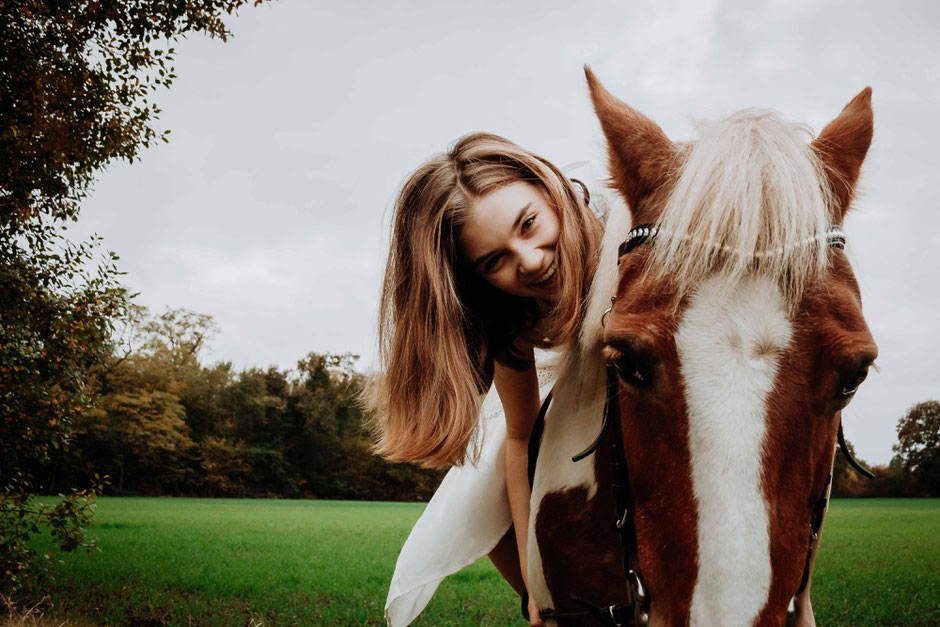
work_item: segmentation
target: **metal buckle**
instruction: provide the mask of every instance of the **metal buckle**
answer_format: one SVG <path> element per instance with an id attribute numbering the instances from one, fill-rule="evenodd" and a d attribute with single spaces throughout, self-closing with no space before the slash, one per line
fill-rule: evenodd
<path id="1" fill-rule="evenodd" d="M 616 300 L 616 296 L 611 296 L 611 306 L 602 314 L 601 321 L 602 329 L 606 327 L 606 321 L 607 317 L 611 314 L 613 306 Z"/>
<path id="2" fill-rule="evenodd" d="M 637 571 L 630 569 L 627 573 L 630 594 L 634 605 L 634 617 L 636 625 L 640 627 L 647 627 L 649 624 L 649 598 L 641 577 Z"/>
<path id="3" fill-rule="evenodd" d="M 621 627 L 621 623 L 617 622 L 614 612 L 614 607 L 616 607 L 612 605 L 607 608 L 612 624 L 617 627 Z"/>

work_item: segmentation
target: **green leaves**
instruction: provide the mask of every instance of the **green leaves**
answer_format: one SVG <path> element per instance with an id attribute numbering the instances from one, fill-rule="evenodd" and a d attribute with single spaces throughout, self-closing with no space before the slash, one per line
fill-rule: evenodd
<path id="1" fill-rule="evenodd" d="M 43 488 L 33 482 L 32 475 L 69 451 L 75 422 L 88 416 L 97 404 L 96 377 L 106 372 L 116 322 L 129 307 L 115 252 L 99 255 L 100 237 L 76 245 L 65 238 L 66 222 L 75 220 L 98 171 L 115 160 L 135 161 L 143 150 L 169 135 L 153 128 L 161 112 L 152 99 L 158 89 L 169 87 L 175 78 L 172 42 L 193 31 L 224 39 L 229 34 L 223 18 L 248 0 L 196 0 L 184 2 L 153 2 L 142 0 L 85 0 L 51 2 L 47 0 L 0 0 L 0 442 L 0 576 L 0 589 L 16 586 L 35 558 L 26 541 L 45 526 L 63 550 L 73 550 L 83 545 L 96 487 L 64 496 L 56 506 L 35 506 L 26 496 Z M 161 421 L 181 420 L 179 403 L 163 398 L 145 406 Z M 173 348 L 182 356 L 191 345 Z"/>
<path id="2" fill-rule="evenodd" d="M 174 70 L 175 49 L 169 44 L 194 31 L 225 40 L 230 34 L 222 18 L 246 4 L 248 0 L 200 0 L 192 2 L 157 3 L 126 0 L 51 2 L 43 0 L 9 0 L 0 4 L 0 221 L 19 220 L 34 211 L 57 220 L 75 217 L 97 171 L 116 158 L 133 162 L 142 150 L 167 137 L 153 128 L 161 112 L 151 100 L 158 89 L 170 87 L 177 76 Z"/>
<path id="3" fill-rule="evenodd" d="M 940 495 L 940 402 L 932 399 L 914 405 L 899 422 L 897 427 L 898 443 L 892 447 L 897 454 L 892 463 L 910 476 L 916 484 L 916 495 L 936 497 Z"/>
<path id="4" fill-rule="evenodd" d="M 50 550 L 40 556 L 29 544 L 31 538 L 45 531 L 49 533 L 60 550 L 68 552 L 81 548 L 91 553 L 98 549 L 94 541 L 86 539 L 86 530 L 93 524 L 94 504 L 97 497 L 103 490 L 108 479 L 95 476 L 95 483 L 86 490 L 73 490 L 52 500 L 31 496 L 25 490 L 28 484 L 20 483 L 8 485 L 0 494 L 0 570 L 4 575 L 0 580 L 0 590 L 5 593 L 16 592 L 29 581 L 34 580 L 38 583 L 50 577 L 48 568 L 56 553 Z"/>

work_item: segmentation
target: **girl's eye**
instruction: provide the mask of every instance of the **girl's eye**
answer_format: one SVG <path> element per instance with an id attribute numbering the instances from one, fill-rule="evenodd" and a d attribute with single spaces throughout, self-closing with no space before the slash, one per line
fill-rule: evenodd
<path id="1" fill-rule="evenodd" d="M 500 264 L 502 254 L 491 256 L 485 263 L 483 267 L 487 272 L 491 272 L 495 270 Z"/>
<path id="2" fill-rule="evenodd" d="M 527 219 L 522 223 L 521 229 L 523 233 L 530 229 L 533 225 L 537 216 L 533 215 Z"/>

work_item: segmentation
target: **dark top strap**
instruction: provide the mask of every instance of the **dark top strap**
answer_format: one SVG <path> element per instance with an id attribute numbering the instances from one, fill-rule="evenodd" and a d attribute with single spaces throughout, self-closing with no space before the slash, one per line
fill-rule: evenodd
<path id="1" fill-rule="evenodd" d="M 544 419 L 551 401 L 553 388 L 546 396 L 542 403 L 533 426 L 528 445 L 528 479 L 530 491 L 533 485 L 535 469 L 542 435 L 544 428 Z"/>

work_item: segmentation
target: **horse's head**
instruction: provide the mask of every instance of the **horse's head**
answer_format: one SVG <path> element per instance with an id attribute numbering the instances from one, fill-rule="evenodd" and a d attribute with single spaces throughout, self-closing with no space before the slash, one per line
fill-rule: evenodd
<path id="1" fill-rule="evenodd" d="M 635 508 L 639 561 L 652 602 L 652 623 L 749 624 L 781 623 L 801 580 L 809 542 L 809 522 L 816 500 L 825 493 L 841 412 L 868 371 L 878 351 L 862 316 L 859 289 L 842 249 L 826 245 L 829 225 L 842 225 L 873 133 L 869 89 L 864 90 L 810 143 L 805 132 L 766 112 L 745 111 L 704 128 L 697 142 L 675 145 L 655 123 L 615 98 L 586 70 L 593 102 L 608 142 L 612 182 L 629 205 L 634 224 L 657 224 L 660 233 L 620 256 L 616 300 L 604 328 L 605 355 L 617 366 L 623 434 Z"/>

